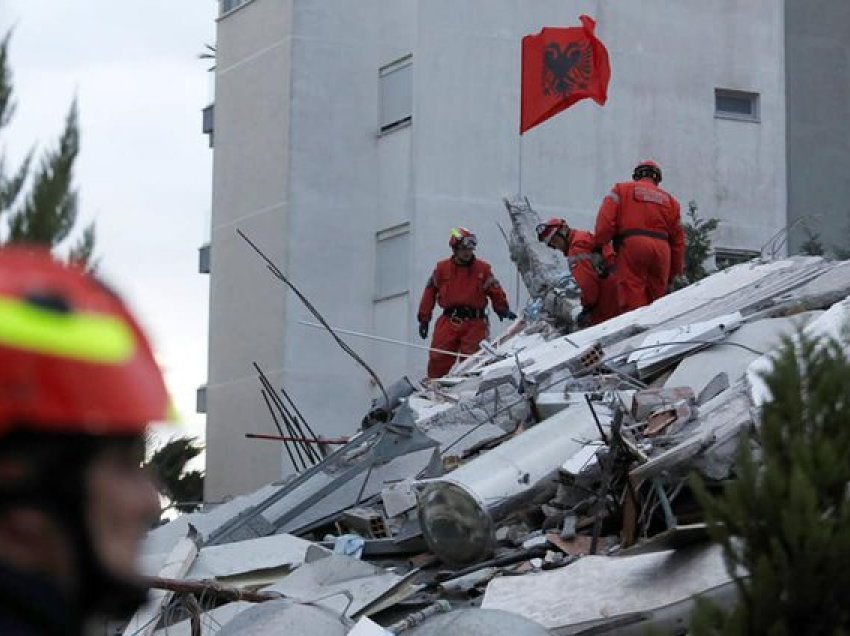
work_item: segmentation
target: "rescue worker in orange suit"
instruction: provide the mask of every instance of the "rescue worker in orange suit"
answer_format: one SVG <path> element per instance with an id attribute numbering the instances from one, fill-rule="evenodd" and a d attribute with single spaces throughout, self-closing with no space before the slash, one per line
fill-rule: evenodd
<path id="1" fill-rule="evenodd" d="M 143 468 L 146 423 L 167 419 L 168 401 L 164 380 L 145 337 L 121 301 L 113 293 L 77 267 L 55 262 L 46 249 L 0 248 L 0 635 L 49 634 L 75 635 L 89 633 L 86 623 L 94 617 L 128 618 L 147 598 L 138 563 L 145 534 L 160 515 L 159 499 L 151 477 Z"/>
<path id="2" fill-rule="evenodd" d="M 453 253 L 450 258 L 438 262 L 423 291 L 417 315 L 420 337 L 426 340 L 433 310 L 436 303 L 444 310 L 437 320 L 431 345 L 432 349 L 429 355 L 427 374 L 429 378 L 438 378 L 447 374 L 458 357 L 450 352 L 468 355 L 477 351 L 480 342 L 488 337 L 488 321 L 486 315 L 488 297 L 500 319 L 516 319 L 516 314 L 511 311 L 505 292 L 493 274 L 490 264 L 475 257 L 474 251 L 477 244 L 476 236 L 467 228 L 459 227 L 451 230 L 449 244 Z"/>
<path id="3" fill-rule="evenodd" d="M 680 204 L 675 198 L 657 185 L 662 181 L 662 169 L 653 161 L 643 161 L 634 169 L 632 182 L 617 183 L 605 197 L 598 213 L 594 235 L 597 250 L 611 242 L 617 254 L 617 282 L 619 307 L 622 313 L 647 305 L 665 294 L 672 281 L 684 272 L 684 235 L 680 218 Z"/>
<path id="4" fill-rule="evenodd" d="M 601 255 L 595 252 L 595 240 L 592 233 L 570 227 L 564 219 L 552 218 L 536 227 L 538 240 L 550 247 L 560 251 L 567 257 L 571 272 L 581 291 L 581 300 L 582 310 L 576 321 L 579 328 L 595 325 L 619 314 L 616 280 L 614 274 L 616 254 L 609 244 L 605 246 Z"/>

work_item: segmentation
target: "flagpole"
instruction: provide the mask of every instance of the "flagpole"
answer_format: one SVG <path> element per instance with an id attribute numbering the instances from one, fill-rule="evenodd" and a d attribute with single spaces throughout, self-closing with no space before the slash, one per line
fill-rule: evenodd
<path id="1" fill-rule="evenodd" d="M 523 192 L 522 187 L 522 156 L 523 140 L 523 136 L 521 133 L 519 137 L 518 154 L 518 194 L 521 198 Z"/>
<path id="2" fill-rule="evenodd" d="M 518 147 L 518 199 L 522 199 L 522 158 L 523 136 L 520 132 Z M 516 265 L 515 297 L 514 307 L 519 307 L 520 285 L 520 273 L 518 265 Z"/>

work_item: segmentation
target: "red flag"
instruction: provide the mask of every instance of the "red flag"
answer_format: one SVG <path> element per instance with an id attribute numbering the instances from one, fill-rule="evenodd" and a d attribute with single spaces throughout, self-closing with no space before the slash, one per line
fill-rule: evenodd
<path id="1" fill-rule="evenodd" d="M 607 50 L 594 34 L 595 20 L 583 14 L 580 18 L 582 26 L 566 28 L 543 28 L 539 34 L 524 36 L 522 43 L 521 114 L 520 135 L 584 98 L 591 98 L 602 106 L 607 101 L 607 89 L 610 76 L 610 68 Z"/>

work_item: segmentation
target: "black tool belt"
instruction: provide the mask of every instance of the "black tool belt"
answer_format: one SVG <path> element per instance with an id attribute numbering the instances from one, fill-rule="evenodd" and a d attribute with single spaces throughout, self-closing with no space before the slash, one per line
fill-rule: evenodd
<path id="1" fill-rule="evenodd" d="M 483 309 L 478 309 L 471 307 L 462 306 L 458 307 L 451 307 L 443 309 L 443 315 L 453 320 L 465 320 L 482 319 L 486 317 L 486 311 Z"/>
<path id="2" fill-rule="evenodd" d="M 665 241 L 669 241 L 669 236 L 665 233 L 641 229 L 630 229 L 622 232 L 614 238 L 621 241 L 626 238 L 633 236 L 643 236 L 657 239 Z"/>
<path id="3" fill-rule="evenodd" d="M 669 236 L 664 233 L 641 229 L 629 229 L 631 230 L 626 230 L 615 236 L 613 240 L 613 246 L 616 252 L 620 250 L 625 239 L 634 236 L 643 236 L 669 242 Z"/>

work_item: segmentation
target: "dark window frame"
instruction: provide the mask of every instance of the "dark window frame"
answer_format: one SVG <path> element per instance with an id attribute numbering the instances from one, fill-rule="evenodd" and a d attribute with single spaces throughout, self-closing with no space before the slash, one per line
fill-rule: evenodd
<path id="1" fill-rule="evenodd" d="M 761 122 L 761 113 L 760 94 L 756 92 L 719 88 L 714 88 L 715 102 L 714 106 L 715 118 L 724 119 L 729 119 L 738 121 Z"/>

